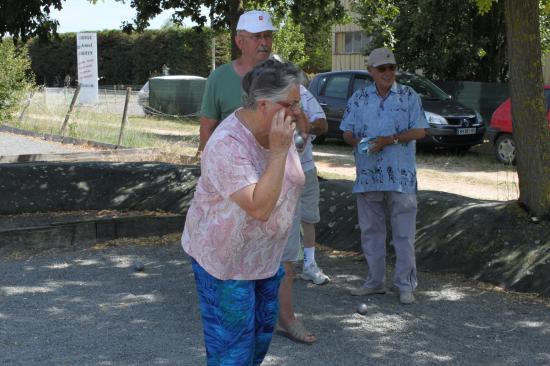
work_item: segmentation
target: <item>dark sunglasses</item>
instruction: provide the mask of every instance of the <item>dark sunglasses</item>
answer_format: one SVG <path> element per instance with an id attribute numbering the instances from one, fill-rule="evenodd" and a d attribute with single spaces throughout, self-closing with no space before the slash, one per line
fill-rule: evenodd
<path id="1" fill-rule="evenodd" d="M 377 71 L 382 73 L 386 71 L 386 70 L 395 71 L 396 67 L 396 65 L 394 64 L 390 64 L 386 65 L 383 65 L 375 67 L 377 70 Z"/>

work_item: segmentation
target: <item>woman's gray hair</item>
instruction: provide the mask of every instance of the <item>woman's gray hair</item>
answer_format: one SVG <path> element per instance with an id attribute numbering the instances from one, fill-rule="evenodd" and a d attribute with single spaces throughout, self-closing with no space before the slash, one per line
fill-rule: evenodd
<path id="1" fill-rule="evenodd" d="M 258 100 L 281 101 L 286 99 L 290 88 L 295 87 L 300 85 L 300 79 L 301 75 L 298 69 L 290 63 L 284 63 L 271 59 L 267 59 L 256 66 L 244 76 L 242 83 L 243 94 L 242 99 L 242 103 L 245 108 L 254 108 Z"/>

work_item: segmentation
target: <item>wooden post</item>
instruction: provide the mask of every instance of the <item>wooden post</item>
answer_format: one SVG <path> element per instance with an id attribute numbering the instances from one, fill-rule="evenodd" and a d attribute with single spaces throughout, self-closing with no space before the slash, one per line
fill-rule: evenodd
<path id="1" fill-rule="evenodd" d="M 124 132 L 127 122 L 127 111 L 132 88 L 128 87 L 126 93 L 126 95 L 124 107 L 123 114 L 120 131 L 117 143 L 116 148 L 120 147 Z"/>
<path id="2" fill-rule="evenodd" d="M 215 55 L 216 45 L 215 40 L 216 42 L 215 35 L 214 33 L 212 37 L 211 48 L 212 68 L 211 71 L 214 71 L 216 67 L 216 60 Z"/>
<path id="3" fill-rule="evenodd" d="M 25 105 L 22 110 L 18 120 L 17 126 L 20 126 L 24 118 L 24 116 L 27 110 L 30 105 L 35 92 L 35 90 L 31 91 L 30 95 Z"/>
<path id="4" fill-rule="evenodd" d="M 80 91 L 81 85 L 79 84 L 76 89 L 74 94 L 68 111 L 65 117 L 60 133 L 62 137 L 64 137 L 70 116 L 71 115 L 73 110 Z"/>

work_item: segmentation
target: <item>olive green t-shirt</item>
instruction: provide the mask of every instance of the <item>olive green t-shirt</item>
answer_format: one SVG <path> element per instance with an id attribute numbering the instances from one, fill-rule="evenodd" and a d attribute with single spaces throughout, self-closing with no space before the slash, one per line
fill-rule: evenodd
<path id="1" fill-rule="evenodd" d="M 216 68 L 210 75 L 207 80 L 201 106 L 201 115 L 220 122 L 243 104 L 241 99 L 242 91 L 241 83 L 242 79 L 235 71 L 231 63 L 228 63 Z"/>

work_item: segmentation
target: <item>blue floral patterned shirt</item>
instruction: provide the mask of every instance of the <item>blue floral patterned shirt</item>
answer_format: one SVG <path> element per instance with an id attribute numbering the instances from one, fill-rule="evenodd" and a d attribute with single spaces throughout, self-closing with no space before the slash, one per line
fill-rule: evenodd
<path id="1" fill-rule="evenodd" d="M 358 139 L 399 134 L 407 130 L 415 128 L 427 128 L 428 124 L 422 106 L 420 98 L 412 88 L 396 83 L 391 88 L 388 94 L 385 98 L 380 97 L 374 83 L 364 88 L 357 90 L 349 100 L 340 127 L 341 131 L 351 131 L 354 137 Z M 417 189 L 416 164 L 415 156 L 416 148 L 414 140 L 409 142 L 385 146 L 380 152 L 368 154 L 358 151 L 357 146 L 354 150 L 356 165 L 356 179 L 353 191 L 355 193 L 375 191 L 395 191 L 405 193 L 416 193 Z"/>

